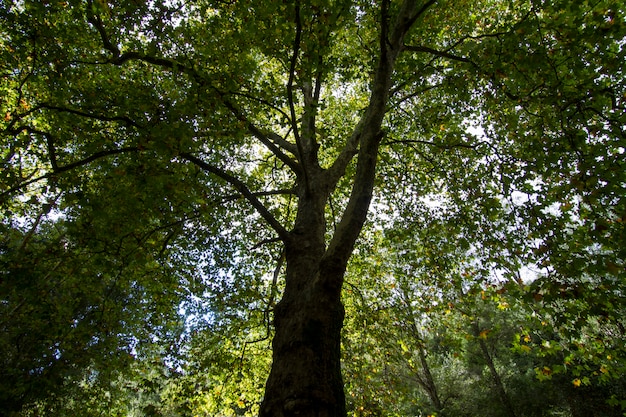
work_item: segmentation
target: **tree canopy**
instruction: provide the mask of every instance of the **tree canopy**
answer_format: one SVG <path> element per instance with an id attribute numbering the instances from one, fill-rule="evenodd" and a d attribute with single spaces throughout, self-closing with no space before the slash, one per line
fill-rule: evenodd
<path id="1" fill-rule="evenodd" d="M 614 416 L 626 410 L 624 303 L 626 267 L 626 77 L 626 7 L 617 1 L 280 0 L 249 3 L 235 0 L 109 1 L 15 1 L 0 5 L 0 229 L 0 343 L 2 347 L 0 409 L 7 415 L 117 412 L 150 415 L 257 414 L 263 417 L 433 414 L 460 415 L 491 406 L 483 415 L 540 415 L 536 400 L 575 416 L 598 412 Z"/>

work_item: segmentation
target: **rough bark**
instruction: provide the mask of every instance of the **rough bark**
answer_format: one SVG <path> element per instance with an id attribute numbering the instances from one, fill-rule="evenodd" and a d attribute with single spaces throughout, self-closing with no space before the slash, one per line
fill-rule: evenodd
<path id="1" fill-rule="evenodd" d="M 345 402 L 340 364 L 340 339 L 344 313 L 340 297 L 345 264 L 339 268 L 329 268 L 323 260 L 326 251 L 324 210 L 327 194 L 322 180 L 314 181 L 319 176 L 311 176 L 309 185 L 314 187 L 302 187 L 300 191 L 299 206 L 294 229 L 285 243 L 286 275 L 286 286 L 281 300 L 274 309 L 274 323 L 276 331 L 273 341 L 273 366 L 267 382 L 265 396 L 259 416 L 270 417 L 305 416 L 327 417 L 345 416 Z M 321 191 L 312 194 L 310 188 Z"/>
<path id="2" fill-rule="evenodd" d="M 341 283 L 343 272 L 339 271 L 330 272 L 321 270 L 318 248 L 310 247 L 305 239 L 295 239 L 286 252 L 287 266 L 287 285 L 282 299 L 275 308 L 274 317 L 276 332 L 273 342 L 274 363 L 267 383 L 261 416 L 281 417 L 294 416 L 338 417 L 346 414 L 340 363 L 340 337 L 344 314 L 343 306 L 340 299 Z"/>

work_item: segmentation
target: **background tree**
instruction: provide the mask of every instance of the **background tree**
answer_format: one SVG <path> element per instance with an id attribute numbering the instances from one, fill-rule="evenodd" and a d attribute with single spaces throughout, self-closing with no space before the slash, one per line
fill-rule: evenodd
<path id="1" fill-rule="evenodd" d="M 122 308 L 115 323 L 145 322 L 166 333 L 177 327 L 163 319 L 183 307 L 204 307 L 197 297 L 215 302 L 216 315 L 254 311 L 258 324 L 273 314 L 273 361 L 259 413 L 263 416 L 344 416 L 346 412 L 340 361 L 341 331 L 344 313 L 341 297 L 344 275 L 376 190 L 373 218 L 381 226 L 398 217 L 424 227 L 435 225 L 432 242 L 421 232 L 424 248 L 433 242 L 454 242 L 478 267 L 461 271 L 480 281 L 490 268 L 520 285 L 520 268 L 534 265 L 553 282 L 581 282 L 592 276 L 601 285 L 617 284 L 617 290 L 593 301 L 617 312 L 624 273 L 624 173 L 622 169 L 624 149 L 624 6 L 605 1 L 572 5 L 569 1 L 471 2 L 425 1 L 271 1 L 251 6 L 242 2 L 97 2 L 15 2 L 2 6 L 2 162 L 2 201 L 7 227 L 24 236 L 41 232 L 42 218 L 70 231 L 69 248 L 88 248 L 87 274 L 100 285 L 120 270 L 121 298 L 138 300 L 133 291 L 148 292 L 143 300 L 156 308 L 154 315 Z M 3 307 L 12 312 L 19 304 L 21 287 L 8 275 L 17 292 L 2 292 Z M 41 334 L 42 345 L 54 346 L 59 338 Z M 106 332 L 96 327 L 88 332 L 98 342 Z M 451 265 L 445 258 L 428 266 L 443 269 Z M 79 285 L 78 293 L 97 294 L 89 285 Z M 107 297 L 91 301 L 102 312 Z M 71 261 L 81 263 L 81 252 L 76 250 Z M 70 361 L 70 353 L 51 354 Z"/>
<path id="2" fill-rule="evenodd" d="M 155 338 L 176 343 L 182 324 L 174 307 L 181 299 L 180 282 L 152 258 L 150 244 L 122 243 L 117 238 L 95 242 L 88 236 L 66 228 L 62 224 L 42 220 L 46 214 L 41 212 L 26 234 L 18 224 L 2 224 L 3 235 L 0 257 L 3 274 L 0 284 L 3 302 L 0 341 L 4 355 L 1 368 L 3 374 L 1 404 L 6 413 L 20 410 L 25 404 L 51 396 L 64 403 L 63 395 L 79 381 L 95 375 L 106 384 L 115 379 L 118 372 L 127 367 L 141 346 Z M 102 246 L 119 244 L 115 255 L 103 251 Z M 160 281 L 158 288 L 151 282 L 155 279 Z"/>

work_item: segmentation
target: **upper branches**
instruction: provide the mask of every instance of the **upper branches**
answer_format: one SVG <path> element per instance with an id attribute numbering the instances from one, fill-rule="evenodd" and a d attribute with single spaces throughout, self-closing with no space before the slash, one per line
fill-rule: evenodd
<path id="1" fill-rule="evenodd" d="M 329 172 L 336 176 L 343 172 L 351 154 L 358 152 L 357 166 L 352 191 L 345 211 L 327 250 L 326 259 L 335 259 L 342 263 L 347 262 L 355 242 L 365 221 L 373 192 L 379 146 L 384 135 L 382 125 L 391 86 L 391 81 L 397 58 L 402 49 L 404 37 L 416 21 L 434 1 L 429 1 L 420 6 L 416 0 L 405 0 L 394 18 L 390 14 L 389 2 L 385 0 L 381 6 L 380 50 L 378 62 L 373 79 L 368 107 L 354 131 L 342 153 Z"/>
<path id="2" fill-rule="evenodd" d="M 129 51 L 122 53 L 111 41 L 101 19 L 88 7 L 87 18 L 89 23 L 98 31 L 104 48 L 112 54 L 108 62 L 115 65 L 123 65 L 131 61 L 140 61 L 168 71 L 185 73 L 200 85 L 209 87 L 225 108 L 229 110 L 238 121 L 243 122 L 249 133 L 256 138 L 283 163 L 289 167 L 298 175 L 302 174 L 301 168 L 297 162 L 285 153 L 286 151 L 296 156 L 298 152 L 295 146 L 274 132 L 264 130 L 254 123 L 237 104 L 231 97 L 235 95 L 221 89 L 214 84 L 210 77 L 193 66 L 187 64 L 182 60 L 166 57 L 161 57 L 136 51 Z"/>
<path id="3" fill-rule="evenodd" d="M 379 55 L 378 63 L 373 77 L 369 102 L 364 114 L 348 139 L 342 150 L 328 171 L 329 181 L 335 183 L 343 176 L 347 167 L 358 152 L 370 143 L 382 138 L 380 130 L 385 113 L 391 85 L 391 78 L 397 57 L 404 47 L 403 42 L 405 36 L 417 19 L 433 4 L 435 0 L 429 1 L 418 7 L 418 2 L 413 0 L 404 1 L 394 19 L 390 14 L 390 1 L 382 1 L 380 16 Z"/>
<path id="4" fill-rule="evenodd" d="M 293 132 L 298 150 L 298 153 L 301 160 L 304 152 L 300 137 L 295 107 L 293 90 L 296 73 L 296 68 L 300 51 L 300 47 L 302 34 L 302 28 L 300 6 L 300 1 L 296 0 L 295 5 L 295 16 L 296 32 L 293 47 L 292 56 L 290 60 L 289 77 L 287 85 L 287 95 L 292 125 Z M 306 176 L 306 168 L 304 171 L 305 182 L 307 181 Z"/>
<path id="5" fill-rule="evenodd" d="M 136 51 L 128 51 L 123 53 L 111 41 L 101 19 L 92 12 L 88 11 L 88 21 L 97 31 L 101 39 L 103 47 L 111 54 L 109 63 L 115 65 L 123 65 L 132 61 L 140 61 L 168 71 L 186 74 L 213 95 L 247 131 L 261 143 L 279 160 L 287 166 L 298 176 L 304 175 L 304 169 L 299 162 L 291 157 L 286 153 L 299 156 L 302 152 L 297 126 L 291 127 L 297 140 L 295 146 L 275 132 L 261 128 L 246 112 L 245 107 L 240 106 L 237 102 L 237 98 L 247 97 L 237 92 L 231 93 L 217 85 L 210 75 L 204 73 L 194 65 L 189 65 L 186 61 L 168 57 L 161 57 Z M 190 151 L 179 153 L 179 157 L 197 166 L 203 170 L 225 181 L 235 188 L 256 210 L 263 218 L 278 234 L 282 239 L 286 238 L 287 234 L 285 229 L 258 198 L 258 194 L 249 189 L 242 179 L 197 157 Z M 288 91 L 291 116 L 290 119 L 295 122 L 296 118 L 293 94 L 293 87 L 301 28 L 298 23 L 298 31 L 292 63 L 292 75 L 289 82 Z"/>

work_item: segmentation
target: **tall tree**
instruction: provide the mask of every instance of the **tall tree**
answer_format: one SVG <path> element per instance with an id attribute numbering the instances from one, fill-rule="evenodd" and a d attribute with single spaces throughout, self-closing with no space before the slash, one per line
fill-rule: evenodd
<path id="1" fill-rule="evenodd" d="M 515 192 L 546 197 L 528 210 L 542 220 L 552 203 L 581 204 L 581 215 L 596 204 L 603 209 L 598 215 L 616 231 L 623 230 L 622 174 L 609 166 L 622 163 L 624 150 L 623 7 L 604 0 L 589 4 L 533 0 L 516 2 L 411 0 L 395 1 L 302 0 L 257 2 L 193 1 L 152 2 L 89 0 L 85 2 L 12 2 L 2 6 L 2 161 L 2 196 L 6 214 L 13 217 L 48 204 L 70 226 L 79 227 L 114 258 L 124 244 L 134 241 L 142 254 L 148 245 L 160 265 L 185 265 L 195 254 L 200 270 L 221 271 L 211 278 L 224 285 L 223 293 L 249 288 L 234 272 L 238 262 L 262 268 L 254 253 L 272 254 L 284 268 L 284 286 L 279 303 L 273 303 L 277 286 L 272 279 L 266 310 L 273 313 L 273 362 L 260 411 L 261 416 L 344 416 L 346 412 L 340 362 L 340 336 L 344 315 L 340 294 L 347 265 L 366 218 L 377 184 L 389 188 L 377 208 L 412 209 L 401 198 L 416 202 L 415 214 L 429 205 L 417 197 L 439 192 L 460 210 L 471 233 L 479 230 L 487 261 L 499 248 L 515 253 L 522 228 L 500 203 Z M 614 275 L 623 274 L 623 249 L 605 236 L 602 266 Z M 552 231 L 541 226 L 536 239 L 550 240 Z M 471 235 L 466 232 L 459 242 L 471 250 Z M 470 123 L 482 126 L 482 133 L 468 133 Z M 30 229 L 36 231 L 39 222 L 34 217 Z M 111 235 L 117 246 L 105 241 Z"/>

